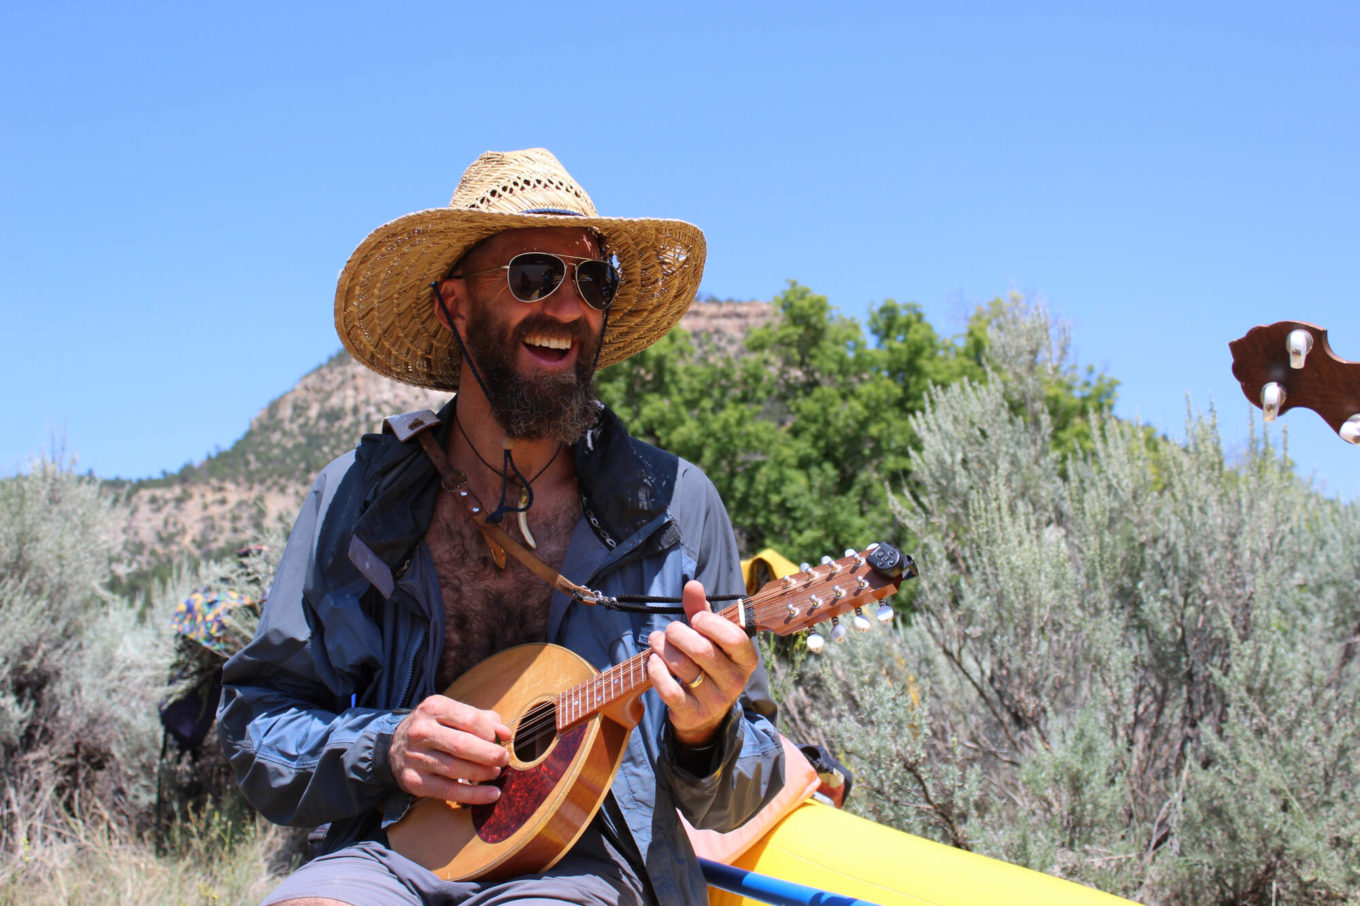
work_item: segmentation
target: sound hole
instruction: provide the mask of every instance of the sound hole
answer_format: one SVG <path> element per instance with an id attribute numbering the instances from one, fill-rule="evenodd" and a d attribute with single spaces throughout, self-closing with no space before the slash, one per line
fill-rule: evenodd
<path id="1" fill-rule="evenodd" d="M 556 719 L 555 702 L 547 701 L 534 705 L 525 713 L 516 730 L 512 743 L 513 754 L 520 762 L 529 763 L 537 761 L 548 751 L 556 737 Z"/>

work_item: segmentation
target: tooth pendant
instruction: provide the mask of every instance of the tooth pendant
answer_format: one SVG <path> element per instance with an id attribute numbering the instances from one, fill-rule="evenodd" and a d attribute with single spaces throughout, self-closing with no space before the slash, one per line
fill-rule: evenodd
<path id="1" fill-rule="evenodd" d="M 528 490 L 522 488 L 518 505 L 520 509 L 517 514 L 520 531 L 530 549 L 536 549 L 536 542 L 529 529 L 527 518 L 527 506 L 529 502 Z"/>

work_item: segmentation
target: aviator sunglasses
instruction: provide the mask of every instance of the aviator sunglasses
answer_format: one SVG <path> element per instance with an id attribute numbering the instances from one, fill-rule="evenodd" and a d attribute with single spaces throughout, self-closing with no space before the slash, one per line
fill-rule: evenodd
<path id="1" fill-rule="evenodd" d="M 618 273 L 611 261 L 543 252 L 525 252 L 513 256 L 508 264 L 467 273 L 450 273 L 451 278 L 467 278 L 499 270 L 506 271 L 510 293 L 520 302 L 531 303 L 548 297 L 559 288 L 565 278 L 569 260 L 574 262 L 576 287 L 582 300 L 592 308 L 602 311 L 607 310 L 613 302 L 619 282 Z"/>

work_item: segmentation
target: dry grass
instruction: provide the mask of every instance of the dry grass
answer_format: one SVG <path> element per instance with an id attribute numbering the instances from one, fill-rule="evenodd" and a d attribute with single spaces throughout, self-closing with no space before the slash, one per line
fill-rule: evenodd
<path id="1" fill-rule="evenodd" d="M 129 906 L 167 906 L 171 904 L 258 903 L 287 870 L 281 854 L 288 850 L 287 832 L 256 818 L 237 825 L 219 813 L 212 812 L 176 826 L 159 854 L 155 844 L 123 830 L 99 814 L 59 826 L 29 826 L 17 850 L 0 857 L 0 903 L 30 906 L 89 906 L 117 903 Z"/>

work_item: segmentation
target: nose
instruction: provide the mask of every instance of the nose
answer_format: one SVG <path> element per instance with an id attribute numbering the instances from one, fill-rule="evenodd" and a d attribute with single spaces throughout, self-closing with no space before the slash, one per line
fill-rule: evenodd
<path id="1" fill-rule="evenodd" d="M 574 320 L 594 310 L 582 298 L 576 281 L 578 262 L 568 261 L 566 272 L 560 285 L 546 298 L 542 300 L 543 312 L 563 322 Z"/>

